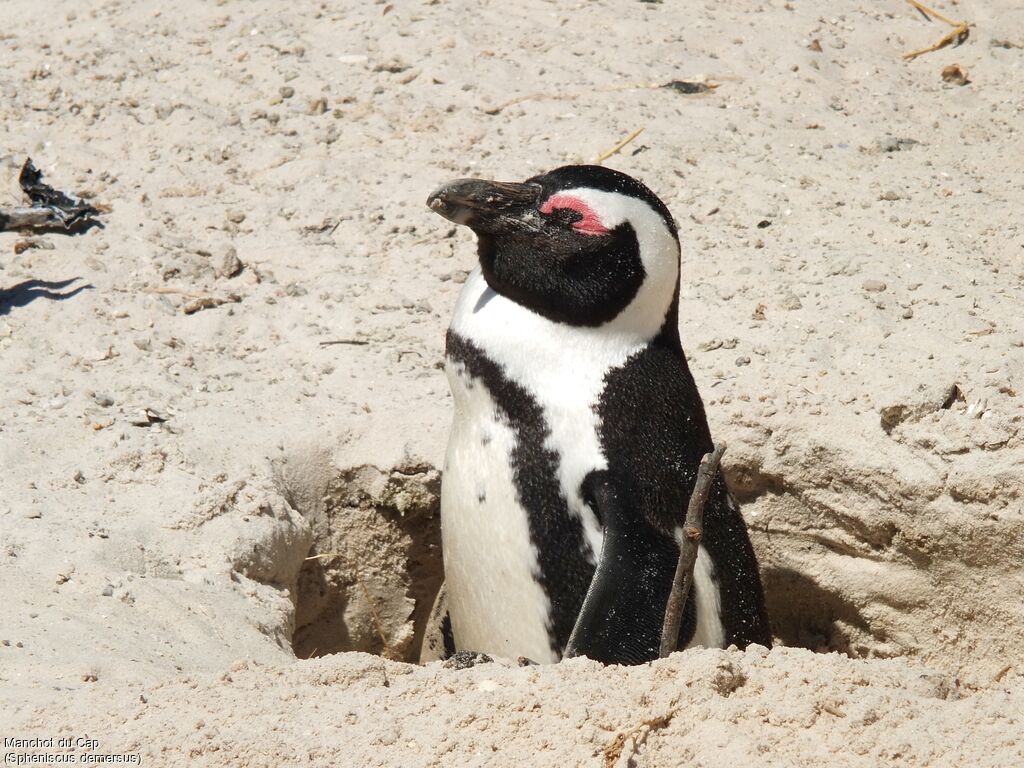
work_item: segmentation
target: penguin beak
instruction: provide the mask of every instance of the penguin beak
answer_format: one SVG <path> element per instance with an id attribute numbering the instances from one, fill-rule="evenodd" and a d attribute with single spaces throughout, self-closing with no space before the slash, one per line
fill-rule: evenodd
<path id="1" fill-rule="evenodd" d="M 427 199 L 427 205 L 435 212 L 454 223 L 468 226 L 479 234 L 501 235 L 535 228 L 540 224 L 537 209 L 542 190 L 539 184 L 497 182 L 478 179 L 460 179 L 448 183 L 435 190 Z"/>

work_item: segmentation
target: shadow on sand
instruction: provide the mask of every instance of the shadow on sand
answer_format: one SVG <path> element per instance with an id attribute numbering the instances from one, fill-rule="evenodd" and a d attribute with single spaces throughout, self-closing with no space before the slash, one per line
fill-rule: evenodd
<path id="1" fill-rule="evenodd" d="M 57 301 L 61 301 L 71 298 L 84 290 L 94 288 L 91 284 L 81 285 L 65 292 L 61 291 L 82 278 L 75 277 L 66 280 L 56 281 L 47 281 L 31 279 L 15 285 L 10 288 L 0 290 L 0 316 L 8 314 L 13 308 L 26 306 L 33 301 L 41 298 Z"/>

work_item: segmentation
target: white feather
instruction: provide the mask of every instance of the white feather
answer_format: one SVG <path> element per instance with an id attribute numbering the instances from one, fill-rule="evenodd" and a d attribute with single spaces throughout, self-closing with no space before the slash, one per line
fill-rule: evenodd
<path id="1" fill-rule="evenodd" d="M 693 595 L 695 603 L 697 622 L 694 634 L 687 647 L 721 648 L 725 646 L 726 633 L 721 617 L 721 598 L 713 561 L 707 553 L 704 547 L 700 545 L 695 563 L 693 577 Z"/>

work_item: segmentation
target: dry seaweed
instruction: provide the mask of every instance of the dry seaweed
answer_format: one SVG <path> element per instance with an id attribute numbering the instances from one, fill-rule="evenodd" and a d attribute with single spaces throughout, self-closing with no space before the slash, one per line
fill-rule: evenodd
<path id="1" fill-rule="evenodd" d="M 29 157 L 23 165 L 19 175 L 19 185 L 31 203 L 31 207 L 19 207 L 7 210 L 0 210 L 0 231 L 32 230 L 41 231 L 60 229 L 70 232 L 80 232 L 99 224 L 96 218 L 102 211 L 83 200 L 55 189 L 42 181 L 42 172 L 37 169 Z"/>

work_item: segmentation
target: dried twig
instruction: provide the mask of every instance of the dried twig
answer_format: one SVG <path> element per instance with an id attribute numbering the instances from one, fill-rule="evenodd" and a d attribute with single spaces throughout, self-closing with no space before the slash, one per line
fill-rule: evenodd
<path id="1" fill-rule="evenodd" d="M 673 710 L 667 714 L 646 720 L 628 731 L 619 733 L 612 742 L 603 752 L 605 768 L 614 768 L 619 762 L 628 739 L 632 739 L 631 753 L 642 742 L 650 731 L 657 730 L 667 727 L 678 710 Z"/>
<path id="2" fill-rule="evenodd" d="M 0 231 L 9 231 L 29 229 L 40 230 L 59 228 L 69 231 L 96 223 L 95 218 L 101 211 L 97 208 L 81 200 L 54 189 L 41 181 L 43 175 L 34 165 L 31 159 L 26 159 L 19 175 L 19 183 L 23 192 L 31 202 L 31 207 L 14 208 L 6 211 L 0 210 Z"/>
<path id="3" fill-rule="evenodd" d="M 237 294 L 232 293 L 224 297 L 201 296 L 183 307 L 184 314 L 190 315 L 205 309 L 214 308 L 226 303 L 237 303 L 241 301 L 241 297 Z"/>
<path id="4" fill-rule="evenodd" d="M 690 498 L 683 527 L 683 533 L 679 558 L 665 612 L 660 650 L 660 657 L 664 658 L 677 649 L 681 621 L 686 601 L 692 589 L 693 573 L 699 546 L 703 533 L 703 523 L 704 507 L 726 447 L 725 443 L 719 443 L 713 450 L 702 458 L 697 474 L 695 485 Z"/>
<path id="5" fill-rule="evenodd" d="M 903 59 L 912 60 L 923 54 L 941 49 L 953 43 L 959 45 L 966 41 L 969 36 L 969 24 L 965 21 L 954 21 L 915 0 L 906 0 L 927 18 L 935 18 L 950 25 L 954 28 L 931 46 L 904 54 Z"/>
<path id="6" fill-rule="evenodd" d="M 690 90 L 681 88 L 678 84 L 689 83 L 689 81 L 672 81 L 668 83 L 633 83 L 595 87 L 583 90 L 554 92 L 540 92 L 522 95 L 496 105 L 481 107 L 484 114 L 495 115 L 507 108 L 516 105 L 533 101 L 546 100 L 560 100 L 573 101 L 578 98 L 597 93 L 607 93 L 622 92 L 632 90 L 649 90 L 665 88 L 669 88 L 681 93 L 692 94 L 713 91 L 719 85 L 711 83 L 691 84 L 695 86 Z"/>
<path id="7" fill-rule="evenodd" d="M 600 165 L 606 160 L 614 155 L 640 135 L 643 131 L 645 127 L 640 127 L 610 149 L 602 153 L 596 157 L 594 163 Z"/>
<path id="8" fill-rule="evenodd" d="M 355 345 L 360 346 L 369 344 L 369 341 L 356 339 L 341 339 L 318 342 L 320 346 L 345 345 Z"/>

